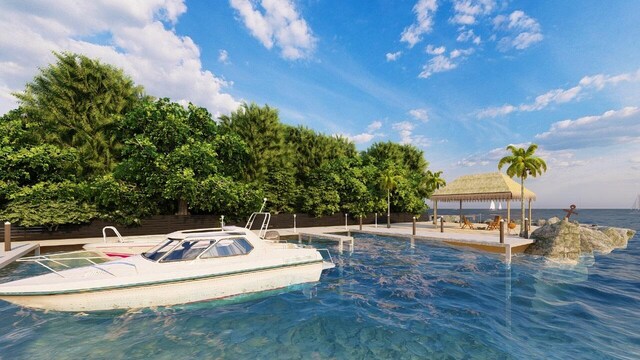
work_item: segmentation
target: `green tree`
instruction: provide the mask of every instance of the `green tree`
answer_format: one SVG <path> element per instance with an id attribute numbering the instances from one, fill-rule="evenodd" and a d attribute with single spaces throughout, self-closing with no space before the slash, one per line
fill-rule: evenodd
<path id="1" fill-rule="evenodd" d="M 54 145 L 75 147 L 78 151 L 82 166 L 82 174 L 86 177 L 97 174 L 105 174 L 115 166 L 115 161 L 120 145 L 116 140 L 114 126 L 120 118 L 134 107 L 143 97 L 143 88 L 137 85 L 119 69 L 82 55 L 67 53 L 54 53 L 57 62 L 43 69 L 27 84 L 24 92 L 13 94 L 19 99 L 23 113 L 30 121 L 39 127 L 38 134 L 42 141 Z"/>
<path id="2" fill-rule="evenodd" d="M 241 169 L 244 179 L 249 182 L 264 182 L 269 171 L 274 167 L 279 167 L 291 169 L 289 149 L 285 145 L 285 128 L 280 122 L 277 110 L 266 105 L 262 108 L 254 103 L 249 104 L 245 103 L 229 115 L 220 115 L 220 132 L 224 134 L 236 134 L 247 145 L 248 155 Z"/>
<path id="3" fill-rule="evenodd" d="M 534 155 L 538 147 L 537 144 L 531 144 L 527 149 L 516 147 L 512 145 L 507 146 L 507 150 L 511 151 L 511 155 L 506 156 L 501 159 L 498 164 L 498 169 L 501 170 L 503 166 L 509 164 L 507 171 L 507 175 L 511 177 L 517 177 L 520 179 L 521 189 L 521 229 L 520 234 L 522 237 L 524 230 L 525 211 L 524 194 L 524 182 L 528 176 L 537 177 L 547 170 L 546 162 L 542 159 Z"/>
<path id="4" fill-rule="evenodd" d="M 388 166 L 381 172 L 379 180 L 381 188 L 387 192 L 387 228 L 390 228 L 390 224 L 391 202 L 390 200 L 391 196 L 391 192 L 396 188 L 398 184 L 403 178 L 400 174 L 398 170 L 392 166 Z"/>
<path id="5" fill-rule="evenodd" d="M 441 187 L 446 186 L 446 182 L 442 177 L 441 179 L 442 171 L 433 172 L 429 170 L 427 170 L 426 175 L 426 187 L 429 194 L 430 195 L 434 192 Z"/>
<path id="6" fill-rule="evenodd" d="M 226 174 L 240 171 L 240 167 L 230 163 L 235 160 L 243 158 L 245 146 L 235 134 L 219 134 L 217 126 L 206 109 L 189 104 L 187 108 L 168 99 L 142 103 L 128 114 L 120 124 L 119 133 L 125 146 L 123 150 L 123 161 L 115 168 L 113 180 L 107 179 L 101 184 L 114 193 L 116 199 L 122 199 L 122 206 L 130 206 L 132 200 L 139 199 L 137 195 L 123 195 L 121 190 L 137 191 L 144 195 L 145 205 L 122 212 L 125 218 L 134 220 L 149 214 L 149 202 L 161 205 L 154 212 L 169 213 L 173 209 L 182 216 L 191 212 L 215 212 L 232 216 L 245 216 L 247 209 L 238 201 L 244 201 L 253 207 L 263 193 L 252 187 L 246 187 Z M 111 211 L 117 207 L 107 199 L 102 199 L 100 210 Z M 218 153 L 224 154 L 222 161 Z"/>
<path id="7" fill-rule="evenodd" d="M 61 224 L 77 224 L 88 222 L 97 215 L 95 206 L 89 201 L 86 183 L 75 183 L 70 181 L 56 182 L 44 181 L 31 186 L 25 186 L 17 189 L 9 197 L 10 203 L 5 210 L 0 213 L 1 217 L 13 223 L 28 227 L 44 225 L 51 231 L 55 230 Z"/>

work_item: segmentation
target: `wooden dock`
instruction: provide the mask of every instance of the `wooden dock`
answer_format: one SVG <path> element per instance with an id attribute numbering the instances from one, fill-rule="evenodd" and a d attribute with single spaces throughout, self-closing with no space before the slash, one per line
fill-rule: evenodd
<path id="1" fill-rule="evenodd" d="M 323 238 L 338 241 L 340 251 L 343 251 L 343 242 L 348 242 L 350 246 L 350 251 L 353 251 L 354 240 L 350 233 L 361 233 L 384 236 L 398 237 L 412 240 L 440 241 L 451 245 L 467 247 L 504 255 L 504 260 L 507 264 L 511 263 L 512 254 L 522 252 L 535 240 L 522 238 L 514 234 L 505 234 L 504 243 L 501 243 L 498 231 L 460 229 L 460 224 L 451 223 L 444 227 L 444 232 L 440 232 L 440 227 L 435 226 L 429 222 L 421 222 L 416 224 L 416 232 L 414 236 L 412 223 L 393 223 L 390 229 L 383 225 L 363 225 L 361 231 L 359 225 L 305 228 L 291 229 L 277 229 L 281 236 L 287 237 L 298 236 L 298 239 Z"/>
<path id="2" fill-rule="evenodd" d="M 18 259 L 32 252 L 36 255 L 40 255 L 40 248 L 39 244 L 27 243 L 19 244 L 15 243 L 11 245 L 11 250 L 9 251 L 0 250 L 0 268 L 3 268 L 8 265 L 12 263 Z"/>

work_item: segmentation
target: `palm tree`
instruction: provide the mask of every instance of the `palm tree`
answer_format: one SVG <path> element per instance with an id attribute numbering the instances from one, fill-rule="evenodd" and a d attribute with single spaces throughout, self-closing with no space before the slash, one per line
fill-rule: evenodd
<path id="1" fill-rule="evenodd" d="M 432 194 L 433 192 L 441 187 L 446 185 L 446 181 L 442 178 L 440 176 L 442 175 L 442 171 L 433 172 L 429 170 L 427 170 L 426 175 L 427 175 L 426 184 L 429 194 Z"/>
<path id="2" fill-rule="evenodd" d="M 526 150 L 523 148 L 518 148 L 513 145 L 509 145 L 506 149 L 511 151 L 511 155 L 503 157 L 498 164 L 499 171 L 505 164 L 509 164 L 507 171 L 507 175 L 511 177 L 517 176 L 520 180 L 521 184 L 521 229 L 520 233 L 521 237 L 523 234 L 525 214 L 524 195 L 524 180 L 530 175 L 534 177 L 541 174 L 547 170 L 547 166 L 544 160 L 534 155 L 534 154 L 538 147 L 537 144 L 531 144 Z"/>
<path id="3" fill-rule="evenodd" d="M 397 187 L 398 183 L 402 178 L 398 173 L 396 169 L 392 167 L 389 167 L 381 173 L 380 182 L 382 189 L 387 191 L 387 228 L 390 228 L 390 192 Z"/>

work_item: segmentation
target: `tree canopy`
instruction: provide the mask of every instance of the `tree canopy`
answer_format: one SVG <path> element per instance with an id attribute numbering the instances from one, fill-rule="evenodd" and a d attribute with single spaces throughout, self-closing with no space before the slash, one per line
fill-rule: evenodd
<path id="1" fill-rule="evenodd" d="M 264 197 L 268 197 L 267 210 L 274 212 L 305 213 L 321 216 L 342 212 L 357 216 L 376 211 L 408 212 L 419 215 L 427 208 L 424 201 L 441 183 L 440 172 L 430 172 L 423 152 L 413 146 L 386 142 L 375 143 L 360 153 L 347 138 L 321 134 L 302 126 L 292 126 L 281 122 L 277 108 L 244 102 L 237 110 L 214 119 L 206 109 L 192 104 L 184 105 L 165 98 L 155 99 L 149 96 L 120 69 L 77 54 L 55 52 L 56 62 L 41 70 L 17 97 L 20 106 L 0 117 L 0 217 L 25 225 L 44 225 L 52 229 L 61 224 L 87 222 L 94 218 L 110 219 L 125 224 L 134 224 L 153 214 L 217 214 L 239 219 L 256 210 Z M 380 178 L 393 171 L 393 186 L 380 187 Z"/>

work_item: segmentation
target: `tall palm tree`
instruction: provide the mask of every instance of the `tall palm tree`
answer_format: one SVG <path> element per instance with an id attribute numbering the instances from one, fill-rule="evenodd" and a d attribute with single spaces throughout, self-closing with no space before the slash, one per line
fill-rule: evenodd
<path id="1" fill-rule="evenodd" d="M 427 176 L 426 183 L 428 191 L 431 194 L 436 190 L 440 188 L 441 187 L 446 185 L 446 181 L 442 178 L 439 176 L 441 176 L 443 172 L 441 171 L 433 172 L 429 170 L 427 170 L 426 174 Z"/>
<path id="2" fill-rule="evenodd" d="M 399 182 L 402 178 L 398 173 L 396 169 L 392 167 L 388 167 L 381 173 L 380 182 L 382 189 L 387 191 L 387 228 L 390 228 L 390 192 L 396 188 Z"/>
<path id="3" fill-rule="evenodd" d="M 507 175 L 511 177 L 517 176 L 520 180 L 521 184 L 521 229 L 520 234 L 522 237 L 524 230 L 525 211 L 524 198 L 524 180 L 530 175 L 534 177 L 540 175 L 547 170 L 546 162 L 542 159 L 534 155 L 534 154 L 538 147 L 537 144 L 531 144 L 526 150 L 523 148 L 518 148 L 513 145 L 509 145 L 506 149 L 511 151 L 511 155 L 503 157 L 498 164 L 498 169 L 501 170 L 504 165 L 509 164 L 507 171 Z"/>

